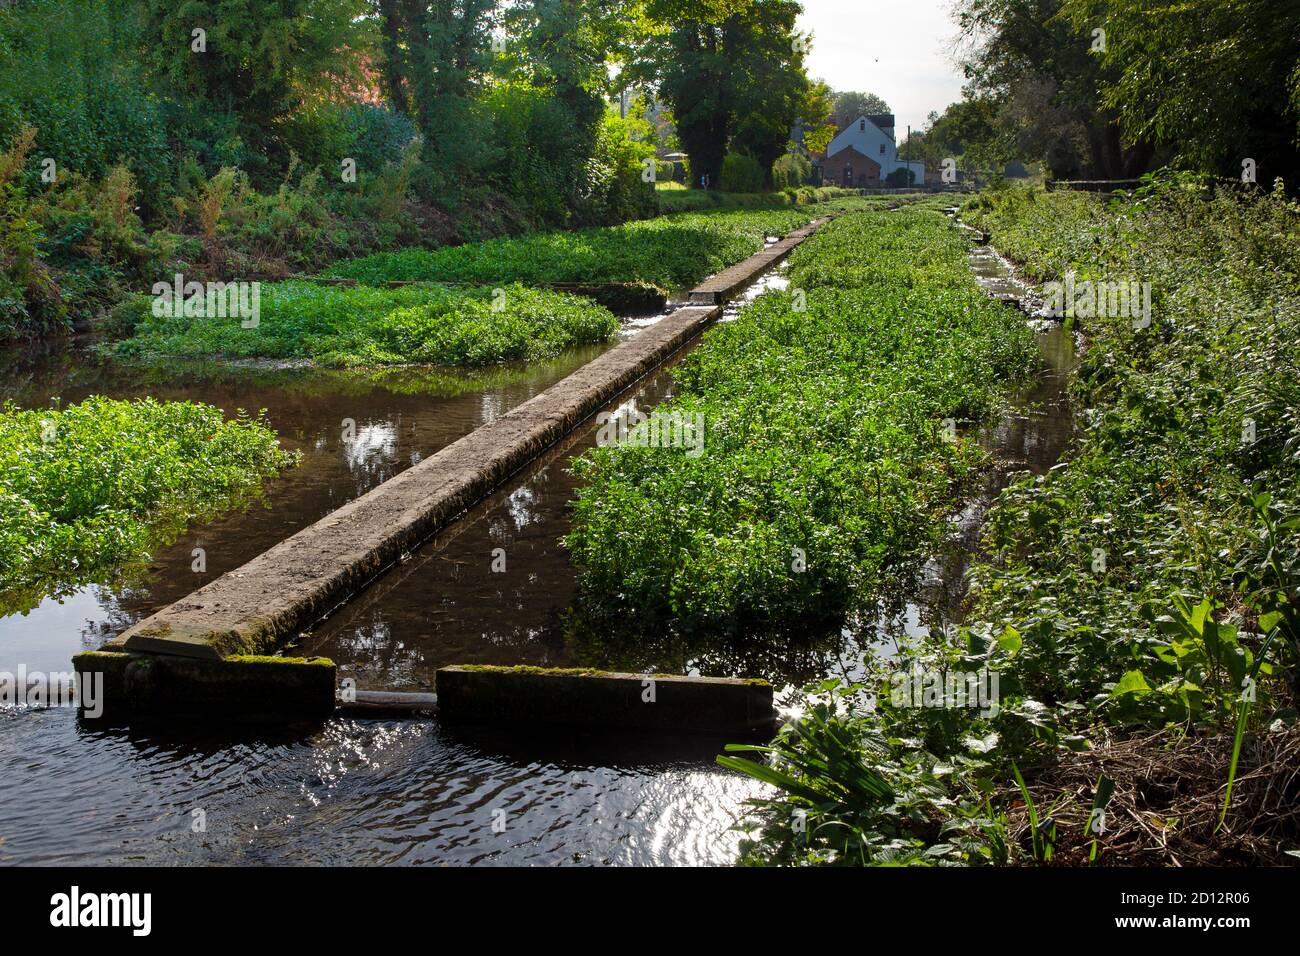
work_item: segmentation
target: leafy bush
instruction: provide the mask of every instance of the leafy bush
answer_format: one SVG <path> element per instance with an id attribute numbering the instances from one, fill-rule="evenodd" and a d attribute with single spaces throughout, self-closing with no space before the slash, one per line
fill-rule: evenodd
<path id="1" fill-rule="evenodd" d="M 773 186 L 776 190 L 795 189 L 807 183 L 811 177 L 812 169 L 810 159 L 801 153 L 787 153 L 776 160 L 773 165 L 771 178 Z"/>
<path id="2" fill-rule="evenodd" d="M 161 206 L 172 168 L 161 102 L 150 91 L 139 68 L 136 48 L 140 27 L 135 6 L 98 0 L 30 0 L 0 7 L 0 53 L 5 65 L 0 71 L 0 143 L 10 143 L 26 125 L 38 130 L 33 156 L 54 159 L 58 170 L 76 171 L 96 181 L 115 166 L 126 166 L 142 188 L 142 199 L 151 209 Z M 27 187 L 38 186 L 41 167 L 33 162 L 22 174 Z"/>
<path id="3" fill-rule="evenodd" d="M 727 750 L 769 755 L 763 763 L 745 757 L 719 756 L 718 763 L 777 787 L 777 796 L 750 801 L 759 819 L 741 825 L 748 835 L 741 845 L 741 861 L 759 865 L 999 865 L 1008 862 L 1007 819 L 990 806 L 988 768 L 984 761 L 959 754 L 940 759 L 912 741 L 893 736 L 889 723 L 862 711 L 853 689 L 830 681 L 802 716 L 783 727 L 770 746 L 730 745 Z"/>
<path id="4" fill-rule="evenodd" d="M 576 221 L 585 224 L 611 224 L 655 215 L 657 205 L 652 185 L 642 179 L 643 163 L 655 155 L 651 143 L 635 138 L 644 125 L 621 119 L 613 111 L 607 111 L 599 126 L 593 155 L 586 165 L 587 180 L 575 208 Z"/>
<path id="5" fill-rule="evenodd" d="M 1235 712 L 1241 674 L 1212 665 L 1232 645 L 1231 661 L 1251 661 L 1252 619 L 1272 609 L 1242 607 L 1261 575 L 1283 588 L 1293 586 L 1268 565 L 1292 534 L 1285 519 L 1297 510 L 1300 384 L 1278 371 L 1300 362 L 1300 209 L 1282 197 L 1171 188 L 1109 202 L 1080 194 L 1009 190 L 994 198 L 976 219 L 1037 278 L 1137 278 L 1152 283 L 1153 320 L 1145 329 L 1124 318 L 1088 318 L 1089 347 L 1072 387 L 1079 406 L 1090 410 L 1083 442 L 1067 466 L 1008 488 L 987 529 L 991 560 L 975 569 L 984 616 L 1015 627 L 1026 638 L 1017 668 L 1035 696 L 1092 703 L 1095 714 L 1119 722 L 1224 718 Z M 1268 511 L 1280 512 L 1277 534 L 1261 536 L 1260 494 Z M 1103 573 L 1090 572 L 1096 552 L 1109 556 Z M 1211 619 L 1190 612 L 1208 600 Z M 1169 669 L 1172 654 L 1187 669 Z"/>
<path id="6" fill-rule="evenodd" d="M 405 148 L 419 135 L 409 116 L 369 103 L 320 101 L 294 113 L 284 121 L 282 131 L 286 146 L 293 151 L 302 167 L 308 170 L 319 169 L 327 181 L 341 184 L 341 164 L 344 159 L 355 160 L 358 186 L 364 189 L 368 178 L 380 174 L 388 164 L 401 162 Z"/>
<path id="7" fill-rule="evenodd" d="M 8 404 L 0 412 L 0 611 L 26 610 L 48 593 L 60 594 L 85 583 L 111 579 L 122 566 L 146 559 L 151 549 L 182 530 L 188 522 L 211 517 L 296 460 L 279 448 L 275 435 L 261 421 L 243 414 L 226 421 L 218 408 L 188 402 L 118 401 L 96 396 L 63 409 L 20 410 Z"/>
<path id="8" fill-rule="evenodd" d="M 0 340 L 20 334 L 37 334 L 65 328 L 66 314 L 58 288 L 41 258 L 45 234 L 16 176 L 32 147 L 35 131 L 28 126 L 10 151 L 0 154 Z"/>
<path id="9" fill-rule="evenodd" d="M 763 191 L 767 185 L 764 171 L 761 165 L 751 157 L 737 153 L 729 153 L 724 158 L 720 175 L 719 188 L 724 192 L 747 193 L 757 193 Z"/>

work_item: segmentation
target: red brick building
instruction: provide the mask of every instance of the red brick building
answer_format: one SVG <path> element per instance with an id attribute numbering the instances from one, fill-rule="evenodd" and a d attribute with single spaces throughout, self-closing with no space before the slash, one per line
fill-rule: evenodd
<path id="1" fill-rule="evenodd" d="M 850 145 L 828 155 L 822 164 L 823 174 L 823 182 L 828 185 L 837 185 L 854 188 L 879 186 L 881 182 L 881 167 L 879 163 Z"/>

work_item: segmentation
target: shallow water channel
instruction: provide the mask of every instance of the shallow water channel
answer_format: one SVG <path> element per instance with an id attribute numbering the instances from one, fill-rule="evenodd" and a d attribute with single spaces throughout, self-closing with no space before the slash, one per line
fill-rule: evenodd
<path id="1" fill-rule="evenodd" d="M 333 720 L 321 725 L 260 730 L 180 721 L 92 730 L 70 710 L 0 710 L 0 863 L 545 863 L 687 864 L 731 862 L 739 836 L 728 828 L 760 786 L 714 765 L 721 740 L 518 729 L 454 731 L 433 720 Z M 97 394 L 203 400 L 227 409 L 264 409 L 287 446 L 303 450 L 303 463 L 269 484 L 264 501 L 198 528 L 155 555 L 149 570 L 130 588 L 88 587 L 0 621 L 0 670 L 67 670 L 71 655 L 187 593 L 542 390 L 601 351 L 589 348 L 552 362 L 479 374 L 396 372 L 382 379 L 301 369 L 172 367 L 154 381 L 99 364 L 78 351 L 10 358 L 1 396 L 29 406 Z M 365 689 L 428 689 L 437 666 L 449 663 L 585 664 L 588 650 L 566 643 L 560 617 L 573 594 L 574 574 L 561 544 L 574 487 L 568 459 L 594 445 L 595 427 L 585 427 L 300 639 L 289 652 L 330 656 Z M 928 567 L 926 591 L 889 626 L 905 631 L 960 617 L 963 573 L 983 511 L 1010 471 L 1049 468 L 1065 448 L 1072 428 L 1061 385 L 1073 355 L 1070 335 L 1049 324 L 1039 331 L 1044 373 L 1014 401 L 1012 414 L 981 438 L 1001 462 L 978 499 L 953 518 L 952 546 Z M 685 672 L 763 674 L 785 684 L 855 671 L 864 637 L 848 631 L 808 645 L 675 649 L 675 656 L 601 647 L 602 662 Z M 1022 295 L 1005 262 L 976 249 L 971 265 L 992 294 Z M 672 394 L 667 369 L 653 374 L 616 402 L 647 410 Z M 784 281 L 777 269 L 748 291 L 747 298 Z M 206 574 L 191 571 L 193 547 L 207 551 Z M 495 548 L 505 551 L 506 571 L 491 570 Z M 344 418 L 356 422 L 356 440 L 343 441 Z M 626 335 L 654 320 L 629 320 Z"/>

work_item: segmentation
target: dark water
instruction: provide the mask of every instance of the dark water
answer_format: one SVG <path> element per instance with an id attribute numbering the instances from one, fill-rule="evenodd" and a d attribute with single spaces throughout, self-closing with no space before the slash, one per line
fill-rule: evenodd
<path id="1" fill-rule="evenodd" d="M 738 835 L 730 830 L 735 809 L 759 787 L 712 765 L 722 742 L 704 739 L 656 740 L 547 733 L 454 734 L 431 720 L 404 722 L 331 720 L 322 728 L 287 729 L 260 735 L 202 725 L 88 731 L 69 709 L 0 711 L 0 864 L 279 864 L 482 863 L 527 864 L 722 864 L 734 859 Z M 196 811 L 202 811 L 206 831 L 195 833 Z"/>
<path id="2" fill-rule="evenodd" d="M 739 835 L 729 828 L 761 786 L 715 766 L 722 741 L 704 738 L 656 739 L 550 730 L 451 731 L 434 721 L 331 720 L 322 725 L 256 731 L 204 722 L 92 730 L 67 709 L 0 711 L 0 863 L 284 863 L 725 864 L 734 859 Z M 198 398 L 228 409 L 264 407 L 290 446 L 304 449 L 304 463 L 268 488 L 267 504 L 204 526 L 155 557 L 152 573 L 133 589 L 85 588 L 61 604 L 50 600 L 26 617 L 0 619 L 0 667 L 66 669 L 70 655 L 207 579 L 190 573 L 190 549 L 199 541 L 208 551 L 208 578 L 233 566 L 538 391 L 586 359 L 576 355 L 549 367 L 504 372 L 499 380 L 380 383 L 295 371 L 197 372 L 156 385 L 71 361 L 28 364 L 25 378 L 5 379 L 9 396 L 40 405 L 56 394 L 68 402 L 90 393 Z M 584 429 L 302 639 L 295 651 L 329 654 L 365 688 L 425 688 L 437 667 L 447 662 L 575 663 L 583 656 L 565 641 L 560 618 L 572 595 L 575 577 L 560 543 L 574 486 L 566 463 L 594 441 L 594 429 Z M 1070 336 L 1051 326 L 1040 334 L 1045 374 L 1014 403 L 1015 412 L 982 439 L 1008 464 L 994 471 L 980 500 L 954 516 L 952 549 L 931 562 L 927 591 L 887 626 L 909 633 L 959 614 L 962 574 L 984 507 L 1011 468 L 1048 468 L 1069 439 L 1070 422 L 1059 385 L 1071 359 Z M 863 638 L 858 628 L 814 642 L 660 661 L 663 669 L 785 674 L 792 680 L 856 671 Z M 661 371 L 618 400 L 646 410 L 672 393 L 671 377 Z M 972 264 L 994 286 L 1007 275 L 977 257 Z M 354 417 L 359 441 L 343 445 L 340 422 Z M 506 571 L 491 571 L 492 549 L 505 548 Z"/>
<path id="3" fill-rule="evenodd" d="M 116 587 L 86 586 L 58 601 L 49 598 L 27 614 L 0 617 L 0 670 L 12 670 L 17 660 L 42 670 L 66 668 L 71 656 L 234 568 L 413 464 L 533 396 L 604 350 L 586 347 L 549 362 L 467 374 L 444 370 L 396 369 L 374 374 L 285 368 L 235 368 L 196 364 L 140 369 L 96 362 L 92 356 L 76 350 L 9 356 L 2 370 L 0 397 L 26 407 L 48 407 L 59 400 L 68 405 L 94 393 L 122 399 L 150 394 L 160 400 L 187 399 L 209 403 L 228 412 L 265 410 L 268 423 L 279 432 L 284 447 L 302 452 L 302 462 L 266 484 L 262 499 L 201 526 L 154 553 L 150 566 Z M 205 551 L 206 573 L 192 571 L 194 548 Z M 345 441 L 345 419 L 354 424 Z"/>
<path id="4" fill-rule="evenodd" d="M 1019 473 L 1045 474 L 1066 452 L 1074 438 L 1075 426 L 1067 389 L 1070 371 L 1076 362 L 1074 336 L 1059 323 L 1036 318 L 1040 305 L 1032 288 L 1015 276 L 1011 264 L 988 245 L 974 247 L 968 259 L 978 282 L 990 296 L 1005 303 L 1008 308 L 1024 310 L 1035 332 L 1039 355 L 1037 375 L 1009 399 L 1009 412 L 978 436 L 979 442 L 992 456 L 992 464 L 976 494 L 950 520 L 950 533 L 943 549 L 926 566 L 920 599 L 909 607 L 909 616 L 934 629 L 961 624 L 965 616 L 967 592 L 966 572 L 977 552 L 979 533 L 988 510 L 1001 490 Z"/>
<path id="5" fill-rule="evenodd" d="M 190 723 L 93 730 L 69 709 L 0 709 L 0 863 L 331 863 L 438 862 L 689 864 L 729 862 L 735 854 L 734 812 L 758 787 L 712 763 L 724 741 L 525 733 L 454 735 L 434 722 L 332 721 L 270 733 Z M 303 451 L 303 463 L 268 484 L 263 502 L 208 523 L 154 554 L 150 567 L 127 587 L 83 586 L 62 600 L 49 599 L 28 613 L 0 618 L 0 671 L 67 671 L 71 657 L 263 550 L 545 388 L 602 351 L 585 348 L 548 363 L 475 375 L 400 369 L 378 377 L 297 369 L 174 366 L 154 373 L 103 365 L 81 351 L 14 354 L 5 359 L 1 397 L 31 408 L 93 395 L 203 400 L 228 411 L 264 409 L 286 446 Z M 638 391 L 643 402 L 657 401 L 668 380 L 662 375 Z M 374 602 L 407 567 L 403 566 L 361 599 Z M 193 547 L 206 550 L 207 574 L 191 572 Z M 634 334 L 655 319 L 629 319 L 624 334 Z M 355 441 L 343 442 L 343 419 L 355 421 Z M 194 833 L 195 810 L 204 813 L 206 831 Z"/>

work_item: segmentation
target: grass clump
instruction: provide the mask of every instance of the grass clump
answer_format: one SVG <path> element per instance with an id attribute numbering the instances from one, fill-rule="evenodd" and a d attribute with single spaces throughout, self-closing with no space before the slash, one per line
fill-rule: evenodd
<path id="1" fill-rule="evenodd" d="M 220 409 L 192 402 L 121 401 L 95 396 L 66 408 L 21 410 L 9 404 L 0 409 L 0 612 L 24 611 L 48 594 L 59 595 L 84 584 L 109 580 L 123 567 L 146 559 L 153 548 L 181 531 L 189 521 L 207 519 L 260 487 L 263 481 L 296 462 L 296 456 L 281 449 L 275 435 L 261 420 L 241 412 L 235 419 L 225 420 Z"/>
<path id="2" fill-rule="evenodd" d="M 136 299 L 124 324 L 134 328 L 132 337 L 107 347 L 116 357 L 222 357 L 236 359 L 309 360 L 324 367 L 424 364 L 444 366 L 482 366 L 512 360 L 532 360 L 555 356 L 568 348 L 607 341 L 617 333 L 618 319 L 607 310 L 583 298 L 511 285 L 499 289 L 452 289 L 436 286 L 385 288 L 329 286 L 303 282 L 264 284 L 261 289 L 260 318 L 256 328 L 244 328 L 240 318 L 154 318 L 147 298 Z"/>

